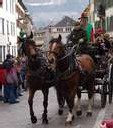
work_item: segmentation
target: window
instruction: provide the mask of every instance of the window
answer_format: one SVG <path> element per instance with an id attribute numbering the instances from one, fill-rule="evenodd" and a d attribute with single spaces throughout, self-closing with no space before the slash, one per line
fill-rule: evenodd
<path id="1" fill-rule="evenodd" d="M 57 32 L 63 32 L 63 28 L 57 28 Z"/>
<path id="2" fill-rule="evenodd" d="M 1 25 L 0 30 L 0 34 L 4 34 L 4 19 L 2 18 L 0 18 L 0 27 Z"/>
<path id="3" fill-rule="evenodd" d="M 13 13 L 14 15 L 14 11 L 15 7 L 14 9 L 14 3 L 15 1 L 14 0 L 10 0 L 10 13 Z"/>
<path id="4" fill-rule="evenodd" d="M 12 13 L 12 0 L 10 0 L 10 13 Z"/>
<path id="5" fill-rule="evenodd" d="M 14 4 L 14 0 L 12 0 L 12 12 L 14 15 L 14 8 L 15 10 L 14 6 L 15 2 Z"/>
<path id="6" fill-rule="evenodd" d="M 11 35 L 14 36 L 15 34 L 15 23 L 11 22 Z"/>
<path id="7" fill-rule="evenodd" d="M 14 46 L 14 55 L 16 55 L 16 46 Z"/>
<path id="8" fill-rule="evenodd" d="M 14 47 L 12 45 L 12 49 L 11 53 L 14 57 Z"/>
<path id="9" fill-rule="evenodd" d="M 111 16 L 110 19 L 110 31 L 113 31 L 113 16 Z"/>
<path id="10" fill-rule="evenodd" d="M 113 0 L 106 0 L 105 5 L 106 3 L 106 8 L 112 7 L 113 5 Z"/>
<path id="11" fill-rule="evenodd" d="M 110 30 L 110 17 L 107 17 L 107 29 L 109 33 Z"/>
<path id="12" fill-rule="evenodd" d="M 71 28 L 69 27 L 65 29 L 67 33 L 68 32 L 71 32 Z"/>
<path id="13" fill-rule="evenodd" d="M 11 36 L 13 32 L 13 31 L 12 27 L 13 29 L 12 25 L 12 21 L 10 24 L 11 30 L 10 28 L 11 32 Z"/>
<path id="14" fill-rule="evenodd" d="M 6 10 L 8 10 L 8 0 L 6 0 Z"/>
<path id="15" fill-rule="evenodd" d="M 2 62 L 2 46 L 0 46 L 0 62 Z"/>
<path id="16" fill-rule="evenodd" d="M 15 35 L 15 23 L 13 23 L 13 35 Z"/>
<path id="17" fill-rule="evenodd" d="M 7 33 L 9 36 L 9 21 L 7 21 Z"/>

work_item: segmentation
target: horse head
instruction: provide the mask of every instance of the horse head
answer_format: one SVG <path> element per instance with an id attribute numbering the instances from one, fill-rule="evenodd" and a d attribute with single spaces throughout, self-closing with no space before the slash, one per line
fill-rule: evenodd
<path id="1" fill-rule="evenodd" d="M 19 37 L 18 38 L 18 44 L 19 48 L 18 46 L 18 52 L 19 56 L 28 56 L 32 54 L 35 54 L 35 45 L 36 45 L 34 40 L 33 42 L 33 34 L 31 31 L 31 33 L 28 37 L 27 35 L 24 37 L 23 38 Z"/>
<path id="2" fill-rule="evenodd" d="M 27 59 L 27 66 L 32 70 L 36 70 L 41 66 L 39 65 L 43 65 L 42 64 L 41 60 L 43 59 L 39 59 L 41 55 L 41 51 L 36 44 L 36 43 L 33 39 L 33 35 L 31 31 L 31 35 L 26 37 L 24 42 L 23 43 L 22 48 L 23 54 L 21 55 L 25 55 Z"/>
<path id="3" fill-rule="evenodd" d="M 25 50 L 26 56 L 30 57 L 31 56 L 35 56 L 37 53 L 37 47 L 35 41 L 30 39 L 26 39 L 26 46 Z"/>
<path id="4" fill-rule="evenodd" d="M 49 48 L 48 57 L 47 55 L 50 66 L 53 71 L 57 71 L 56 70 L 58 63 L 63 56 L 65 56 L 65 51 L 64 46 L 61 40 L 62 40 L 62 38 L 60 34 L 58 38 L 53 38 L 49 43 Z"/>

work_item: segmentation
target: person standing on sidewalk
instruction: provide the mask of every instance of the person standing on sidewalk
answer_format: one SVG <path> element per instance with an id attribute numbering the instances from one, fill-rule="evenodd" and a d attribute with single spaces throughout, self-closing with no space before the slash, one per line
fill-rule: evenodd
<path id="1" fill-rule="evenodd" d="M 14 67 L 13 68 L 13 64 L 12 61 L 9 61 L 9 66 L 7 66 L 6 71 L 6 82 L 4 86 L 4 103 L 8 103 L 12 104 L 17 103 L 20 101 L 16 101 L 17 96 L 16 98 L 16 92 L 15 94 L 16 87 L 18 84 L 18 79 L 16 71 Z"/>

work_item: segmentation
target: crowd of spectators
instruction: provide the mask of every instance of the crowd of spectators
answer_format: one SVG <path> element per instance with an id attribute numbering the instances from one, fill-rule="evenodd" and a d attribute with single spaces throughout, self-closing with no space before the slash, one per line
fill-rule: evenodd
<path id="1" fill-rule="evenodd" d="M 2 91 L 0 92 L 2 92 L 0 98 L 0 100 L 4 102 L 4 103 L 8 103 L 12 104 L 19 103 L 19 99 L 18 101 L 19 96 L 22 96 L 22 93 L 25 89 L 26 91 L 25 85 L 25 81 L 26 65 L 26 61 L 24 57 L 21 58 L 19 57 L 16 58 L 9 54 L 6 57 L 6 58 L 2 64 L 0 66 L 0 87 Z"/>

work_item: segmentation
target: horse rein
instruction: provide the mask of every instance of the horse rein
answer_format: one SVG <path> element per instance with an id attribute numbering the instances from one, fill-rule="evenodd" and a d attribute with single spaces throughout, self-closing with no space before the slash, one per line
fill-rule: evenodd
<path id="1" fill-rule="evenodd" d="M 70 51 L 69 52 L 69 53 L 57 60 L 60 61 L 64 60 L 64 59 L 72 54 L 73 54 L 75 47 L 77 47 L 77 45 L 74 45 Z M 54 51 L 51 50 L 46 52 L 51 53 L 52 53 L 59 58 L 58 53 L 57 53 Z M 76 53 L 75 54 L 76 56 Z M 76 58 L 76 57 L 75 56 L 75 58 Z"/>

